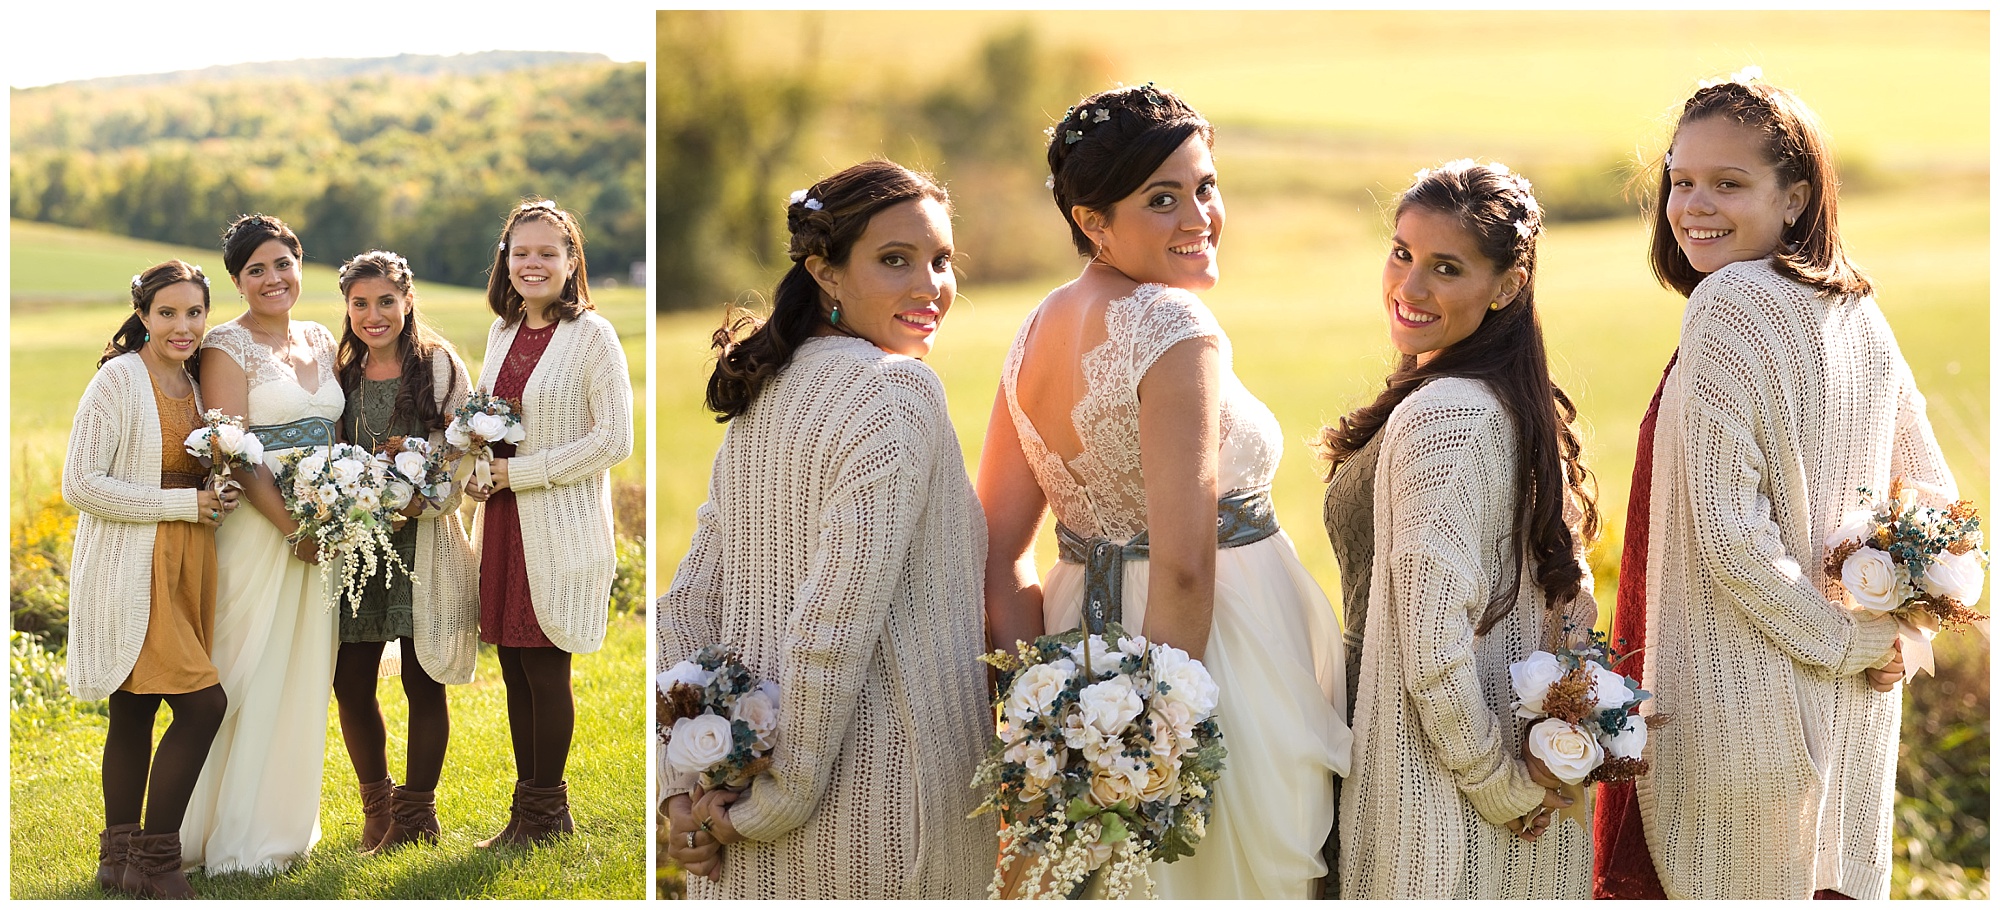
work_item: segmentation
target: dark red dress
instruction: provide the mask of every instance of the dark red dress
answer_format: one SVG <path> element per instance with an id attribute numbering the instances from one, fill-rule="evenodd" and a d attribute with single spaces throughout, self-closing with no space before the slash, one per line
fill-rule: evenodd
<path id="1" fill-rule="evenodd" d="M 481 559 L 479 628 L 481 642 L 508 647 L 555 647 L 542 630 L 531 600 L 517 498 L 512 488 L 496 491 L 485 504 Z M 503 363 L 491 393 L 498 397 L 519 399 L 559 323 L 553 323 L 538 330 L 521 325 Z M 495 458 L 514 457 L 516 445 L 496 442 L 493 447 Z"/>

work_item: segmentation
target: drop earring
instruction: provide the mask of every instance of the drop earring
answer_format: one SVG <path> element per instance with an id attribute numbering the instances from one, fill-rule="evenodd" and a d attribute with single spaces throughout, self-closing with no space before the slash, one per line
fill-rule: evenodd
<path id="1" fill-rule="evenodd" d="M 840 321 L 840 304 L 838 300 L 835 300 L 832 310 L 829 316 L 829 325 L 838 326 Z"/>

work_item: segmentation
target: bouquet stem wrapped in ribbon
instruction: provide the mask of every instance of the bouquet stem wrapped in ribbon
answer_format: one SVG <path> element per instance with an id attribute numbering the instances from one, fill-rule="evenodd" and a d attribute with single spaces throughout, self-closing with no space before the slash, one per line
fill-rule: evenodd
<path id="1" fill-rule="evenodd" d="M 1970 609 L 1980 599 L 1988 565 L 1977 511 L 1968 500 L 1948 501 L 1946 492 L 1932 485 L 1898 478 L 1892 481 L 1886 498 L 1878 500 L 1864 487 L 1857 508 L 1843 516 L 1842 524 L 1828 537 L 1824 573 L 1840 586 L 1857 611 L 1894 617 L 1899 622 L 1907 680 L 1919 670 L 1935 675 L 1932 639 L 1945 627 L 1970 626 L 1987 635 L 1988 618 Z"/>
<path id="2" fill-rule="evenodd" d="M 1642 755 L 1650 727 L 1664 726 L 1668 718 L 1660 713 L 1645 717 L 1636 713 L 1639 704 L 1652 696 L 1614 668 L 1631 654 L 1619 655 L 1609 647 L 1602 632 L 1591 631 L 1590 644 L 1580 648 L 1564 646 L 1554 651 L 1537 651 L 1510 665 L 1509 674 L 1518 700 L 1516 716 L 1539 719 L 1527 731 L 1526 751 L 1544 763 L 1552 774 L 1569 786 L 1626 781 L 1646 774 L 1650 770 Z"/>
<path id="3" fill-rule="evenodd" d="M 1147 864 L 1190 856 L 1204 835 L 1214 790 L 1226 753 L 1214 712 L 1220 692 L 1204 666 L 1179 649 L 1125 633 L 1116 623 L 1106 623 L 1102 635 L 1076 630 L 1020 645 L 1016 654 L 998 650 L 982 658 L 1008 679 L 994 708 L 999 717 L 996 739 L 971 784 L 987 795 L 973 815 L 996 812 L 1005 824 L 1002 855 L 989 889 L 989 896 L 1044 897 L 1122 897 L 1136 890 L 1151 894 Z"/>
<path id="4" fill-rule="evenodd" d="M 336 593 L 346 595 L 358 616 L 359 600 L 368 581 L 395 569 L 408 573 L 389 536 L 393 511 L 387 500 L 390 483 L 388 463 L 360 446 L 345 443 L 292 449 L 281 455 L 276 482 L 288 513 L 299 525 L 295 537 L 312 537 L 320 547 L 322 580 L 329 585 L 329 607 Z M 341 565 L 338 589 L 331 586 L 334 561 Z"/>
<path id="5" fill-rule="evenodd" d="M 771 765 L 769 754 L 775 741 L 778 716 L 778 688 L 774 682 L 756 680 L 731 647 L 712 644 L 656 676 L 656 731 L 663 750 L 657 765 L 666 776 L 697 774 L 704 790 L 725 789 L 742 790 Z"/>
<path id="6" fill-rule="evenodd" d="M 205 425 L 193 431 L 184 442 L 186 451 L 197 458 L 210 472 L 209 488 L 218 494 L 231 487 L 241 489 L 241 484 L 232 477 L 232 467 L 253 471 L 263 458 L 263 445 L 257 436 L 247 430 L 241 418 L 225 415 L 220 409 L 209 409 L 202 415 Z"/>
<path id="7" fill-rule="evenodd" d="M 500 398 L 482 390 L 475 390 L 464 404 L 457 409 L 445 432 L 446 442 L 462 454 L 467 453 L 474 455 L 473 482 L 483 488 L 492 486 L 491 466 L 494 456 L 491 445 L 498 442 L 518 443 L 526 437 L 520 417 L 520 402 L 515 399 Z"/>

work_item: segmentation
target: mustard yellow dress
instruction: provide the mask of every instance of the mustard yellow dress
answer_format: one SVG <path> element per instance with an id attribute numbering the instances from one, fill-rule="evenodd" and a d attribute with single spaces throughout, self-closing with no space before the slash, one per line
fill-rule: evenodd
<path id="1" fill-rule="evenodd" d="M 133 670 L 119 690 L 139 694 L 184 694 L 219 684 L 219 675 L 211 659 L 217 594 L 217 555 L 214 527 L 194 522 L 165 520 L 157 525 L 151 572 L 151 605 L 146 633 Z M 181 442 L 202 425 L 192 390 L 183 398 L 169 397 L 154 381 L 152 391 L 160 418 L 163 445 L 161 485 L 164 489 L 201 488 L 207 473 Z"/>

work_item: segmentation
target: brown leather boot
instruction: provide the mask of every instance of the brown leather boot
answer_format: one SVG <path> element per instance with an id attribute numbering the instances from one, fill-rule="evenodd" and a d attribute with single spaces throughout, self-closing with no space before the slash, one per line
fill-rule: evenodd
<path id="1" fill-rule="evenodd" d="M 139 822 L 108 826 L 100 834 L 99 866 L 95 876 L 95 882 L 99 888 L 107 892 L 123 893 L 123 877 L 127 862 L 127 852 L 131 836 L 141 830 Z"/>
<path id="2" fill-rule="evenodd" d="M 380 781 L 359 785 L 364 820 L 360 842 L 357 849 L 363 853 L 372 852 L 380 846 L 391 825 L 391 795 L 395 787 L 392 778 L 386 777 Z"/>
<path id="3" fill-rule="evenodd" d="M 437 843 L 441 834 L 441 829 L 435 809 L 435 791 L 416 791 L 397 785 L 391 797 L 391 826 L 376 852 L 381 852 L 410 842 Z"/>
<path id="4" fill-rule="evenodd" d="M 528 785 L 528 781 L 517 781 L 510 807 L 509 819 L 502 831 L 490 838 L 477 842 L 476 847 L 483 849 L 490 849 L 499 846 L 517 846 L 523 843 L 516 835 L 521 823 L 522 792 Z"/>
<path id="5" fill-rule="evenodd" d="M 525 786 L 521 789 L 520 826 L 516 832 L 516 838 L 530 846 L 542 844 L 560 835 L 572 833 L 575 826 L 569 810 L 566 780 L 550 788 Z"/>
<path id="6" fill-rule="evenodd" d="M 182 870 L 182 853 L 179 831 L 171 831 L 161 834 L 134 833 L 129 837 L 128 862 L 122 881 L 123 890 L 141 898 L 190 899 L 198 897 Z"/>

